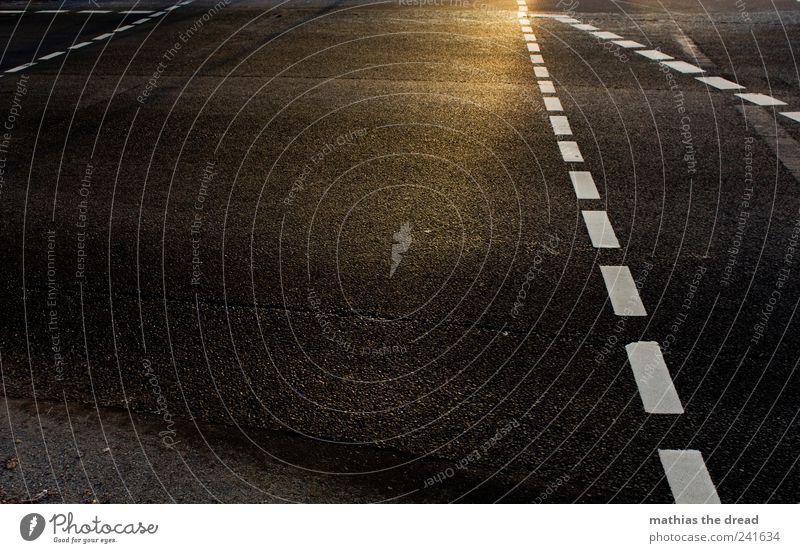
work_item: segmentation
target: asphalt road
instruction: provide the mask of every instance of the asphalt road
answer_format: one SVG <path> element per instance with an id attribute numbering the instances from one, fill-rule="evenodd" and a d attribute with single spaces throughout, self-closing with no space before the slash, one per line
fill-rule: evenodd
<path id="1" fill-rule="evenodd" d="M 800 498 L 798 391 L 800 272 L 800 2 L 530 1 L 519 14 L 516 0 L 275 1 L 99 2 L 4 2 L 0 8 L 0 166 L 0 283 L 0 367 L 6 402 L 0 454 L 16 459 L 0 480 L 3 498 L 58 501 L 244 501 L 797 502 Z M 125 454 L 125 468 L 101 460 L 75 470 L 83 451 Z M 69 413 L 94 413 L 100 426 L 63 424 Z M 323 492 L 314 496 L 296 490 L 321 478 Z M 668 68 L 636 51 L 677 63 Z M 216 488 L 197 485 L 198 469 Z"/>

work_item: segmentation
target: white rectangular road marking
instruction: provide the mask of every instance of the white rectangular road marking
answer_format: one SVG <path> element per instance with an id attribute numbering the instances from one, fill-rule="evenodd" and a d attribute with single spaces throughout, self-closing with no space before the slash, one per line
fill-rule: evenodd
<path id="1" fill-rule="evenodd" d="M 606 40 L 619 39 L 624 38 L 612 32 L 602 31 L 591 32 L 592 35 L 598 38 Z"/>
<path id="2" fill-rule="evenodd" d="M 532 54 L 534 55 L 530 55 L 530 59 L 533 64 L 542 64 L 544 63 L 543 58 L 541 54 Z"/>
<path id="3" fill-rule="evenodd" d="M 797 122 L 800 122 L 800 112 L 781 112 L 781 116 L 782 115 Z"/>
<path id="4" fill-rule="evenodd" d="M 5 73 L 15 73 L 23 70 L 36 64 L 34 63 L 36 62 L 31 62 L 6 70 Z"/>
<path id="5" fill-rule="evenodd" d="M 122 10 L 124 11 L 120 11 L 120 13 L 127 14 L 148 14 L 152 13 L 152 10 Z"/>
<path id="6" fill-rule="evenodd" d="M 586 31 L 595 31 L 599 30 L 598 28 L 590 24 L 585 24 L 579 23 L 577 24 L 573 24 L 572 26 L 577 29 L 579 30 Z"/>
<path id="7" fill-rule="evenodd" d="M 113 33 L 105 33 L 103 34 L 93 38 L 92 40 L 95 41 L 99 41 L 104 40 L 108 38 L 113 36 Z"/>
<path id="8" fill-rule="evenodd" d="M 522 30 L 523 33 L 533 33 L 533 31 L 532 27 L 528 26 L 522 26 L 521 30 Z"/>
<path id="9" fill-rule="evenodd" d="M 137 25 L 149 21 L 149 19 L 147 18 L 142 18 L 130 23 L 133 25 Z"/>
<path id="10" fill-rule="evenodd" d="M 545 67 L 535 67 L 534 69 L 534 73 L 537 79 L 538 78 L 549 78 L 549 72 L 547 68 Z"/>
<path id="11" fill-rule="evenodd" d="M 62 51 L 57 51 L 40 57 L 39 60 L 43 60 L 42 61 L 51 59 L 59 56 L 64 54 L 66 52 Z"/>
<path id="12" fill-rule="evenodd" d="M 552 18 L 555 19 L 560 22 L 564 23 L 573 24 L 578 24 L 581 22 L 580 21 L 574 18 L 566 16 L 556 16 Z"/>
<path id="13" fill-rule="evenodd" d="M 644 48 L 644 45 L 635 41 L 629 40 L 614 40 L 613 43 L 624 48 L 630 48 L 628 49 L 637 48 Z"/>
<path id="14" fill-rule="evenodd" d="M 571 141 L 558 141 L 558 146 L 562 155 L 563 160 L 566 162 L 584 162 L 583 158 L 578 146 L 577 142 Z"/>
<path id="15" fill-rule="evenodd" d="M 720 500 L 700 452 L 696 450 L 659 450 L 659 456 L 676 504 L 719 504 Z"/>
<path id="16" fill-rule="evenodd" d="M 23 10 L 0 10 L 0 15 L 12 15 L 25 13 L 25 11 Z"/>
<path id="17" fill-rule="evenodd" d="M 760 106 L 771 106 L 786 105 L 786 103 L 770 96 L 759 93 L 737 93 L 736 96 Z"/>
<path id="18" fill-rule="evenodd" d="M 532 42 L 528 42 L 527 44 L 527 48 L 529 52 L 540 52 L 540 48 L 538 44 L 539 43 Z"/>
<path id="19" fill-rule="evenodd" d="M 555 89 L 552 81 L 546 80 L 537 81 L 542 94 L 555 94 Z"/>
<path id="20" fill-rule="evenodd" d="M 524 18 L 528 15 L 526 11 L 518 11 L 517 16 L 520 18 Z"/>
<path id="21" fill-rule="evenodd" d="M 563 111 L 563 108 L 559 98 L 555 97 L 546 97 L 543 98 L 546 110 L 549 111 Z"/>
<path id="22" fill-rule="evenodd" d="M 680 60 L 676 60 L 672 61 L 661 61 L 662 64 L 681 73 L 686 74 L 701 73 L 706 71 L 701 68 L 696 66 Z"/>
<path id="23" fill-rule="evenodd" d="M 87 14 L 107 14 L 112 12 L 109 10 L 81 10 L 76 13 Z"/>
<path id="24" fill-rule="evenodd" d="M 114 32 L 121 32 L 134 28 L 132 25 L 127 25 L 118 28 L 113 31 Z"/>
<path id="25" fill-rule="evenodd" d="M 570 171 L 569 173 L 577 199 L 601 199 L 590 171 Z"/>
<path id="26" fill-rule="evenodd" d="M 82 48 L 91 44 L 91 42 L 80 42 L 82 43 L 75 44 L 69 47 L 68 48 L 68 49 L 73 50 L 77 49 Z"/>
<path id="27" fill-rule="evenodd" d="M 663 53 L 658 50 L 635 50 L 636 53 L 645 57 L 649 59 L 657 61 L 674 59 L 673 57 Z"/>
<path id="28" fill-rule="evenodd" d="M 550 121 L 553 131 L 555 135 L 573 135 L 568 120 L 566 116 L 550 116 Z"/>
<path id="29" fill-rule="evenodd" d="M 642 303 L 634 280 L 631 274 L 630 269 L 626 266 L 601 266 L 601 271 L 615 315 L 628 316 L 646 316 L 646 311 Z"/>
<path id="30" fill-rule="evenodd" d="M 152 18 L 157 17 L 165 14 L 167 12 L 161 11 L 154 13 L 147 17 Z"/>
<path id="31" fill-rule="evenodd" d="M 593 247 L 598 248 L 619 248 L 620 246 L 607 214 L 606 210 L 583 210 L 582 215 L 590 237 Z"/>
<path id="32" fill-rule="evenodd" d="M 646 412 L 656 414 L 682 414 L 684 410 L 663 357 L 659 344 L 655 342 L 640 341 L 626 345 L 627 354 L 642 401 Z"/>
<path id="33" fill-rule="evenodd" d="M 720 90 L 740 90 L 745 88 L 745 87 L 734 82 L 728 80 L 721 77 L 714 76 L 712 77 L 695 77 L 697 80 Z"/>
<path id="34" fill-rule="evenodd" d="M 537 40 L 535 34 L 531 33 L 524 33 L 524 40 L 527 42 L 534 42 Z"/>
<path id="35" fill-rule="evenodd" d="M 524 4 L 519 4 L 518 11 L 525 12 L 529 11 L 528 10 L 528 7 L 523 3 Z"/>
<path id="36" fill-rule="evenodd" d="M 51 14 L 68 13 L 69 11 L 70 10 L 60 9 L 49 9 L 45 10 L 36 10 L 36 13 Z"/>
<path id="37" fill-rule="evenodd" d="M 525 17 L 521 17 L 518 21 L 519 21 L 520 25 L 530 25 L 530 21 L 529 19 Z"/>

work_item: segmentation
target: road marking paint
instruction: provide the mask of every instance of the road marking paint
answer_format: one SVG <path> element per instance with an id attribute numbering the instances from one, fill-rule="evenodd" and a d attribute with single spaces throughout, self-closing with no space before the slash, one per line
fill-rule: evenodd
<path id="1" fill-rule="evenodd" d="M 525 33 L 524 36 L 524 40 L 527 42 L 534 42 L 537 40 L 535 35 L 531 33 Z"/>
<path id="2" fill-rule="evenodd" d="M 531 26 L 522 26 L 522 32 L 525 33 L 533 33 L 533 30 Z"/>
<path id="3" fill-rule="evenodd" d="M 771 106 L 786 105 L 786 103 L 770 96 L 759 93 L 737 93 L 736 96 L 755 104 L 759 106 Z"/>
<path id="4" fill-rule="evenodd" d="M 658 50 L 635 50 L 636 53 L 645 57 L 649 59 L 657 61 L 674 59 L 673 57 L 666 54 Z"/>
<path id="5" fill-rule="evenodd" d="M 562 155 L 563 160 L 566 162 L 584 162 L 583 158 L 578 146 L 577 142 L 571 141 L 558 141 L 558 146 Z"/>
<path id="6" fill-rule="evenodd" d="M 570 171 L 569 173 L 575 193 L 578 199 L 601 199 L 590 171 Z"/>
<path id="7" fill-rule="evenodd" d="M 659 450 L 659 456 L 676 504 L 717 504 L 721 502 L 707 469 L 701 453 L 696 450 Z"/>
<path id="8" fill-rule="evenodd" d="M 547 111 L 563 111 L 563 107 L 558 97 L 544 97 L 543 99 Z"/>
<path id="9" fill-rule="evenodd" d="M 526 11 L 518 11 L 517 16 L 520 18 L 524 18 L 528 15 Z"/>
<path id="10" fill-rule="evenodd" d="M 782 115 L 797 122 L 800 122 L 800 112 L 781 112 L 781 116 Z"/>
<path id="11" fill-rule="evenodd" d="M 646 311 L 642 303 L 635 283 L 631 274 L 630 269 L 626 266 L 601 266 L 600 268 L 615 315 L 628 316 L 646 316 Z"/>
<path id="12" fill-rule="evenodd" d="M 745 87 L 734 82 L 728 80 L 721 77 L 714 76 L 712 77 L 695 77 L 697 80 L 720 90 L 740 90 L 745 88 Z"/>
<path id="13" fill-rule="evenodd" d="M 544 80 L 541 81 L 537 81 L 542 94 L 555 94 L 555 89 L 552 81 Z"/>
<path id="14" fill-rule="evenodd" d="M 577 29 L 579 30 L 586 31 L 596 31 L 600 30 L 596 27 L 590 24 L 585 24 L 579 23 L 577 24 L 573 24 L 572 26 Z"/>
<path id="15" fill-rule="evenodd" d="M 526 4 L 525 0 L 517 0 L 517 4 L 521 6 L 526 6 Z"/>
<path id="16" fill-rule="evenodd" d="M 620 246 L 607 214 L 606 210 L 583 210 L 582 215 L 594 248 L 619 248 Z"/>
<path id="17" fill-rule="evenodd" d="M 74 50 L 77 49 L 82 48 L 91 44 L 91 42 L 84 42 L 76 44 L 75 44 L 67 48 L 70 50 Z"/>
<path id="18" fill-rule="evenodd" d="M 545 67 L 535 67 L 534 69 L 534 73 L 537 78 L 549 78 L 549 72 L 547 68 Z"/>
<path id="19" fill-rule="evenodd" d="M 124 10 L 119 12 L 119 13 L 128 14 L 149 14 L 153 13 L 153 10 Z"/>
<path id="20" fill-rule="evenodd" d="M 659 343 L 652 341 L 640 341 L 625 345 L 628 357 L 645 411 L 654 414 L 682 414 L 684 410 L 668 370 Z"/>
<path id="21" fill-rule="evenodd" d="M 527 18 L 523 18 L 525 17 L 519 19 L 520 26 L 521 25 L 530 25 L 530 20 Z"/>
<path id="22" fill-rule="evenodd" d="M 120 27 L 118 28 L 113 31 L 114 33 L 121 32 L 122 32 L 130 29 L 134 27 L 131 25 L 126 25 L 122 27 Z"/>
<path id="23" fill-rule="evenodd" d="M 528 44 L 527 42 L 527 48 L 529 52 L 540 52 L 540 48 L 538 44 L 538 43 L 533 42 L 529 42 Z"/>
<path id="24" fill-rule="evenodd" d="M 696 66 L 680 60 L 676 60 L 674 61 L 662 61 L 661 64 L 671 68 L 681 73 L 686 74 L 699 73 L 706 72 L 701 68 Z"/>
<path id="25" fill-rule="evenodd" d="M 41 61 L 49 60 L 64 54 L 66 52 L 62 51 L 57 51 L 44 56 L 42 56 L 38 59 Z"/>
<path id="26" fill-rule="evenodd" d="M 566 116 L 550 116 L 549 119 L 555 135 L 571 135 L 573 134 L 567 118 Z"/>
<path id="27" fill-rule="evenodd" d="M 23 70 L 36 64 L 34 63 L 36 62 L 30 62 L 10 69 L 5 70 L 5 73 L 15 73 Z"/>
<path id="28" fill-rule="evenodd" d="M 162 11 L 160 11 L 153 14 L 147 17 L 152 18 L 160 16 L 166 14 L 166 12 Z"/>
<path id="29" fill-rule="evenodd" d="M 177 5 L 182 6 L 184 6 L 192 3 L 195 0 L 184 0 Z"/>
<path id="30" fill-rule="evenodd" d="M 164 8 L 164 11 L 170 12 L 176 9 L 178 9 L 179 6 L 175 5 L 173 6 L 171 6 Z"/>
<path id="31" fill-rule="evenodd" d="M 0 10 L 0 15 L 10 15 L 21 14 L 25 13 L 25 10 L 2 10 L 1 12 Z"/>
<path id="32" fill-rule="evenodd" d="M 112 34 L 114 33 L 105 33 L 103 34 L 93 38 L 92 40 L 95 41 L 99 41 L 104 40 L 114 35 Z"/>
<path id="33" fill-rule="evenodd" d="M 620 39 L 624 38 L 612 32 L 602 31 L 598 31 L 590 33 L 597 38 L 608 40 L 613 39 Z"/>
<path id="34" fill-rule="evenodd" d="M 537 64 L 542 64 L 544 63 L 542 55 L 538 54 L 533 54 L 535 55 L 530 55 L 530 59 L 532 63 Z"/>
<path id="35" fill-rule="evenodd" d="M 131 23 L 132 25 L 136 25 L 150 21 L 149 20 L 149 18 L 141 18 Z"/>
<path id="36" fill-rule="evenodd" d="M 735 106 L 744 116 L 749 126 L 753 128 L 791 174 L 800 182 L 800 143 L 796 140 L 779 124 L 771 110 L 755 106 Z"/>
<path id="37" fill-rule="evenodd" d="M 645 45 L 635 41 L 629 40 L 614 40 L 613 43 L 624 48 L 632 49 L 635 48 L 645 48 Z"/>
<path id="38" fill-rule="evenodd" d="M 528 10 L 528 9 L 527 5 L 523 3 L 524 4 L 519 4 L 518 11 L 521 12 L 527 12 Z"/>
<path id="39" fill-rule="evenodd" d="M 69 11 L 70 10 L 58 9 L 49 9 L 45 10 L 36 10 L 36 13 L 51 14 L 68 13 Z"/>
<path id="40" fill-rule="evenodd" d="M 104 14 L 111 13 L 111 11 L 109 10 L 81 10 L 76 13 L 87 14 Z"/>
<path id="41" fill-rule="evenodd" d="M 553 16 L 553 19 L 555 19 L 563 23 L 574 24 L 578 24 L 581 22 L 580 21 L 574 18 L 566 16 Z"/>

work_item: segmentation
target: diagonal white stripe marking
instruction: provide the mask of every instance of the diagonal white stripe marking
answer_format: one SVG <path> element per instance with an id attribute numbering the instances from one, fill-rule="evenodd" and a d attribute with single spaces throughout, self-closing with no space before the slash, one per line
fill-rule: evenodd
<path id="1" fill-rule="evenodd" d="M 601 199 L 590 171 L 570 171 L 569 173 L 577 199 Z"/>
<path id="2" fill-rule="evenodd" d="M 681 504 L 719 504 L 720 500 L 700 452 L 696 450 L 659 450 L 659 456 L 676 503 Z"/>
<path id="3" fill-rule="evenodd" d="M 5 73 L 15 73 L 23 70 L 36 64 L 34 63 L 36 62 L 31 62 L 9 69 L 6 70 Z"/>
<path id="4" fill-rule="evenodd" d="M 538 78 L 549 78 L 549 72 L 547 68 L 545 67 L 535 67 L 534 69 L 534 73 L 537 79 Z"/>
<path id="5" fill-rule="evenodd" d="M 68 47 L 69 50 L 74 50 L 82 48 L 91 44 L 91 42 L 82 42 Z"/>
<path id="6" fill-rule="evenodd" d="M 575 28 L 579 30 L 586 31 L 597 31 L 600 29 L 590 24 L 586 24 L 579 23 L 571 25 Z"/>
<path id="7" fill-rule="evenodd" d="M 550 121 L 553 131 L 555 135 L 571 135 L 573 134 L 566 116 L 550 116 Z"/>
<path id="8" fill-rule="evenodd" d="M 598 31 L 594 32 L 591 32 L 592 35 L 598 38 L 606 40 L 616 39 L 620 39 L 624 38 L 612 32 L 604 31 Z"/>
<path id="9" fill-rule="evenodd" d="M 582 214 L 594 248 L 619 248 L 620 246 L 606 211 L 602 210 L 583 210 Z"/>
<path id="10" fill-rule="evenodd" d="M 103 34 L 93 38 L 92 40 L 95 41 L 99 41 L 104 40 L 108 38 L 113 36 L 113 33 L 105 33 Z"/>
<path id="11" fill-rule="evenodd" d="M 546 97 L 543 98 L 546 110 L 549 111 L 563 111 L 563 108 L 559 98 L 555 97 Z"/>
<path id="12" fill-rule="evenodd" d="M 697 80 L 715 88 L 722 90 L 740 90 L 745 88 L 745 87 L 734 82 L 728 80 L 721 77 L 711 76 L 713 77 L 695 77 Z"/>
<path id="13" fill-rule="evenodd" d="M 583 158 L 578 146 L 577 142 L 571 141 L 559 141 L 558 144 L 559 149 L 565 162 L 583 162 Z"/>
<path id="14" fill-rule="evenodd" d="M 542 94 L 555 94 L 555 89 L 552 81 L 546 80 L 537 81 Z"/>
<path id="15" fill-rule="evenodd" d="M 642 303 L 635 283 L 632 277 L 630 270 L 627 266 L 601 266 L 601 271 L 615 315 L 628 316 L 646 316 L 646 311 Z"/>
<path id="16" fill-rule="evenodd" d="M 786 105 L 786 103 L 770 96 L 759 93 L 737 93 L 736 96 L 760 106 L 771 106 Z"/>
<path id="17" fill-rule="evenodd" d="M 538 43 L 529 42 L 528 44 L 527 42 L 527 48 L 529 52 L 540 52 L 540 48 L 538 44 Z"/>
<path id="18" fill-rule="evenodd" d="M 39 60 L 43 61 L 51 59 L 59 56 L 64 54 L 66 52 L 62 51 L 57 51 L 44 56 L 40 56 Z"/>
<path id="19" fill-rule="evenodd" d="M 661 63 L 666 66 L 679 72 L 685 74 L 690 74 L 706 72 L 701 68 L 696 66 L 680 60 L 676 60 L 674 61 L 662 61 Z"/>
<path id="20" fill-rule="evenodd" d="M 800 122 L 800 112 L 781 112 L 781 116 L 782 115 L 797 122 Z"/>
<path id="21" fill-rule="evenodd" d="M 628 357 L 645 411 L 654 414 L 682 414 L 684 410 L 670 375 L 658 343 L 641 341 L 625 345 Z"/>
<path id="22" fill-rule="evenodd" d="M 642 44 L 635 41 L 629 40 L 614 40 L 613 43 L 624 48 L 630 48 L 628 49 L 639 48 L 645 48 L 645 45 Z"/>
<path id="23" fill-rule="evenodd" d="M 649 59 L 657 61 L 664 60 L 671 60 L 675 58 L 657 50 L 635 50 L 636 53 L 645 57 Z"/>

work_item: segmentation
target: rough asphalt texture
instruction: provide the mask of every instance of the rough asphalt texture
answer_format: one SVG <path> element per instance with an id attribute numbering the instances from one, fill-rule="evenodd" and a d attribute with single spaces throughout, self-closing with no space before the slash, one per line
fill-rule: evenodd
<path id="1" fill-rule="evenodd" d="M 799 182 L 750 121 L 765 115 L 792 139 L 800 141 L 800 126 L 673 71 L 675 90 L 656 64 L 630 52 L 624 61 L 588 34 L 553 19 L 533 18 L 531 24 L 601 199 L 578 202 L 556 144 L 511 0 L 477 2 L 236 1 L 216 10 L 212 1 L 199 0 L 131 30 L 0 78 L 0 120 L 6 121 L 17 93 L 20 114 L 12 126 L 2 189 L 0 366 L 6 401 L 0 433 L 0 455 L 20 461 L 0 473 L 0 500 L 67 501 L 448 501 L 673 502 L 656 450 L 660 448 L 699 449 L 723 502 L 797 502 L 800 498 L 798 253 L 788 258 L 800 219 Z M 800 41 L 800 3 L 747 2 L 747 19 L 732 2 L 641 2 L 579 2 L 576 17 L 691 62 L 680 35 L 691 37 L 712 72 L 800 107 L 800 73 L 794 61 Z M 100 2 L 114 13 L 0 16 L 1 71 L 114 30 L 132 3 Z M 677 417 L 645 414 L 623 345 L 638 340 L 659 341 L 686 413 Z M 649 316 L 614 316 L 599 266 L 629 265 Z M 606 209 L 622 248 L 593 249 L 579 210 Z M 394 237 L 407 222 L 413 239 L 390 278 Z M 562 13 L 566 3 L 530 2 L 532 12 Z M 151 1 L 135 7 L 151 11 L 168 3 Z M 57 2 L 36 2 L 29 9 L 58 8 Z M 695 157 L 687 160 L 687 131 Z"/>

